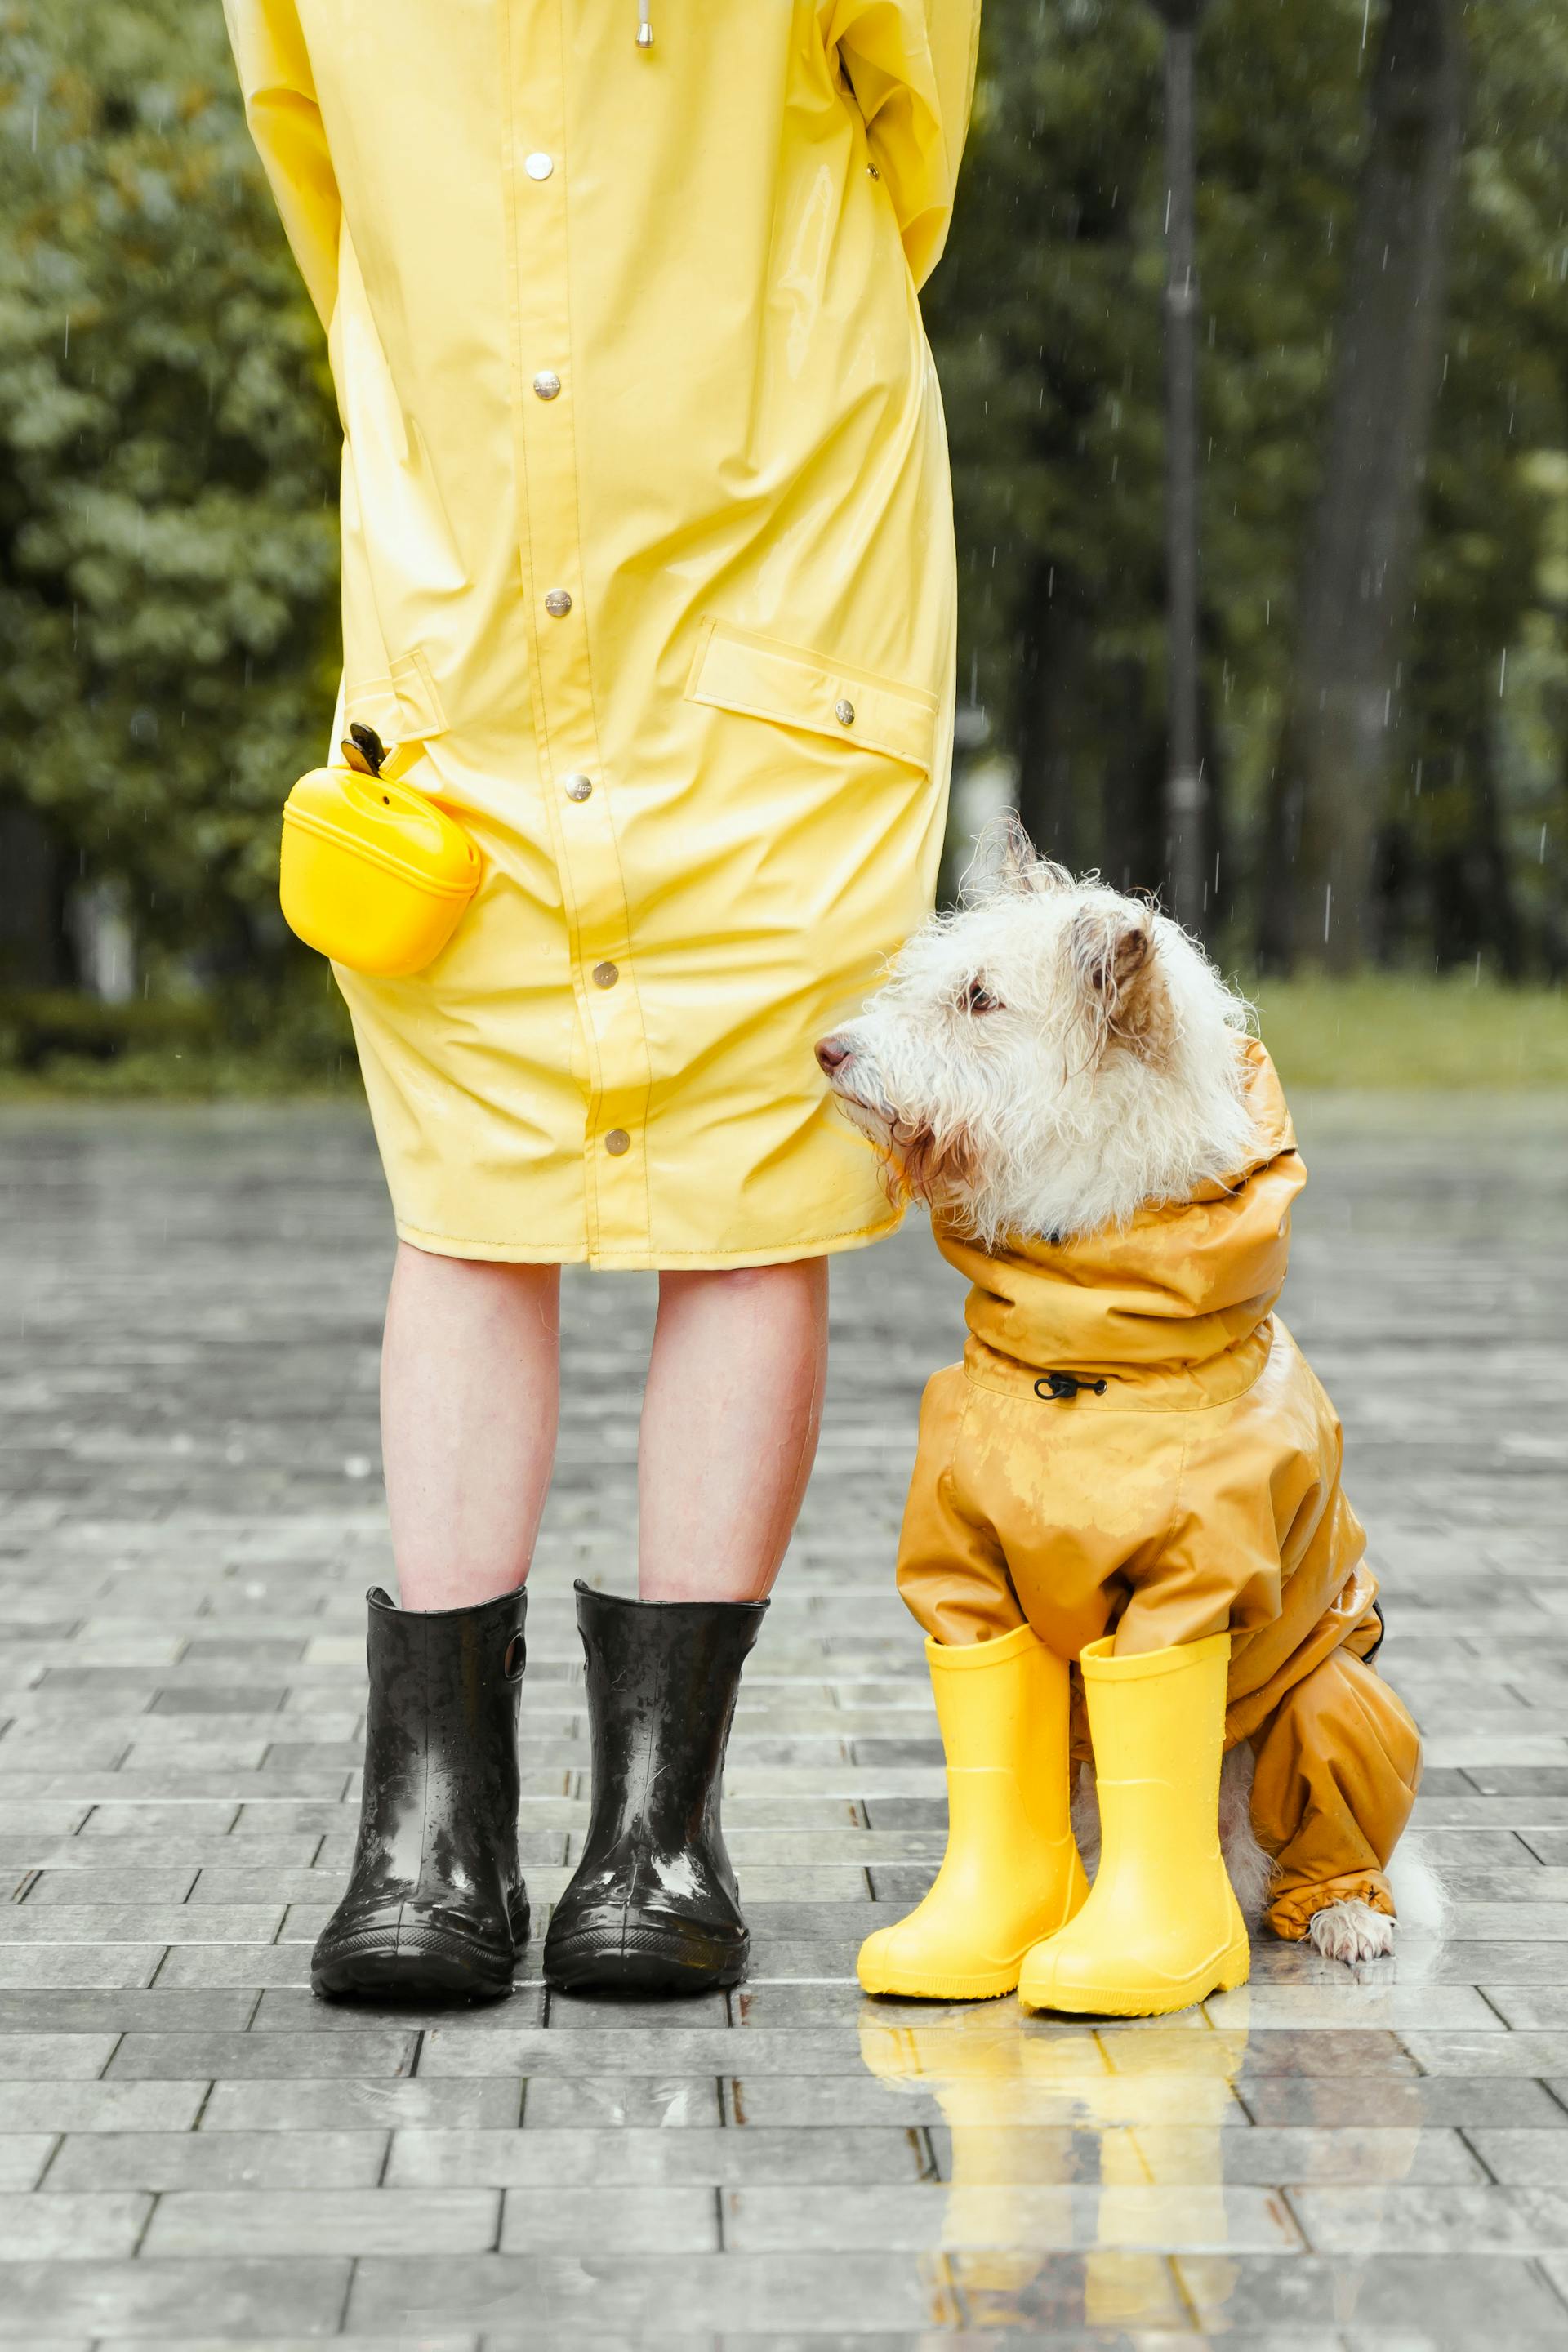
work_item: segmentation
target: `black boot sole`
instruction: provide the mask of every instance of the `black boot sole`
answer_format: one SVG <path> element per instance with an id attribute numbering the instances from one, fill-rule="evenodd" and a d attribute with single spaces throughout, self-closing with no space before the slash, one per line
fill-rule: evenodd
<path id="1" fill-rule="evenodd" d="M 319 1945 L 311 1963 L 310 1986 L 316 1997 L 331 2000 L 369 2000 L 382 2002 L 489 2001 L 508 1996 L 530 1930 L 529 1907 L 525 1895 L 510 1915 L 515 1946 L 510 1956 L 447 1930 L 423 1925 L 374 1926 L 337 1937 L 324 1954 Z"/>
<path id="2" fill-rule="evenodd" d="M 631 1917 L 613 1927 L 598 1922 L 546 1939 L 542 1970 L 551 1988 L 566 1992 L 605 1991 L 680 1996 L 736 1985 L 744 1976 L 749 1949 L 749 1937 L 737 1947 L 693 1937 L 689 1928 Z"/>

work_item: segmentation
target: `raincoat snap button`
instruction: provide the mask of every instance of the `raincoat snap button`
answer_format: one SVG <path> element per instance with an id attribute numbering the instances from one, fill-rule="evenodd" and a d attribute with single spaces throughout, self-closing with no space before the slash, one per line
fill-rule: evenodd
<path id="1" fill-rule="evenodd" d="M 856 711 L 853 703 L 847 698 L 839 698 L 835 707 L 835 715 L 839 723 L 847 728 L 855 724 Z"/>
<path id="2" fill-rule="evenodd" d="M 630 1148 L 630 1137 L 625 1129 L 616 1129 L 610 1131 L 605 1138 L 605 1146 L 607 1152 L 613 1156 L 623 1156 Z"/>
<path id="3" fill-rule="evenodd" d="M 532 391 L 543 402 L 554 401 L 562 390 L 562 380 L 554 371 L 542 371 L 532 379 Z"/>
<path id="4" fill-rule="evenodd" d="M 594 789 L 593 782 L 586 774 L 574 772 L 566 777 L 564 788 L 567 797 L 574 802 L 584 802 L 590 796 Z"/>
<path id="5" fill-rule="evenodd" d="M 553 159 L 549 153 L 542 152 L 532 152 L 525 158 L 524 170 L 532 181 L 541 182 L 547 180 L 554 171 Z"/>
<path id="6" fill-rule="evenodd" d="M 595 967 L 593 973 L 594 982 L 599 988 L 606 990 L 615 986 L 619 977 L 618 968 L 613 961 L 603 961 Z"/>
<path id="7" fill-rule="evenodd" d="M 573 609 L 573 599 L 569 592 L 563 589 L 553 589 L 547 593 L 544 600 L 546 611 L 553 617 L 565 617 Z"/>

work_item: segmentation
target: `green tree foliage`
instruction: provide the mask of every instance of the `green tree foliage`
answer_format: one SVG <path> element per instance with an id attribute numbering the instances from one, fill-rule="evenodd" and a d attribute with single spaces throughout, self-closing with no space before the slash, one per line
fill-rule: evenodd
<path id="1" fill-rule="evenodd" d="M 216 0 L 0 0 L 0 797 L 41 811 L 74 872 L 127 880 L 143 943 L 275 974 L 282 948 L 273 899 L 279 803 L 292 776 L 319 753 L 336 656 L 334 502 L 338 438 L 321 343 L 243 126 Z M 1161 26 L 1146 0 L 987 0 L 974 134 L 949 254 L 926 297 L 953 443 L 963 574 L 963 679 L 1016 770 L 1025 813 L 1058 853 L 1141 883 L 1160 879 L 1163 735 Z M 1564 730 L 1568 703 L 1568 22 L 1559 0 L 1469 0 L 1472 98 L 1450 275 L 1447 373 L 1436 416 L 1411 644 L 1391 725 L 1384 875 L 1391 942 L 1415 962 L 1485 953 L 1508 969 L 1564 955 Z M 1206 751 L 1216 799 L 1217 919 L 1249 935 L 1263 804 L 1279 732 L 1305 522 L 1313 497 L 1381 0 L 1208 0 L 1198 57 Z"/>
<path id="2" fill-rule="evenodd" d="M 1017 772 L 1020 805 L 1056 854 L 1144 885 L 1160 881 L 1163 719 L 1161 290 L 1164 216 L 1159 23 L 1144 0 L 987 0 L 975 126 L 953 239 L 926 302 L 947 398 L 963 554 L 963 676 Z M 1542 752 L 1522 760 L 1496 688 L 1505 648 L 1529 638 L 1540 692 L 1556 691 L 1562 612 L 1553 611 L 1541 561 L 1554 511 L 1537 457 L 1568 446 L 1568 22 L 1550 0 L 1475 0 L 1466 12 L 1474 82 L 1450 271 L 1448 361 L 1436 425 L 1412 643 L 1390 728 L 1385 848 L 1390 945 L 1450 961 L 1496 944 L 1512 906 L 1515 965 L 1552 953 L 1552 861 L 1537 856 L 1541 824 L 1560 835 L 1563 782 Z M 1351 234 L 1379 9 L 1358 0 L 1209 0 L 1198 55 L 1205 677 L 1209 782 L 1216 788 L 1217 919 L 1237 942 L 1249 933 L 1268 781 L 1278 742 L 1304 532 L 1318 478 L 1336 313 Z"/>
<path id="3" fill-rule="evenodd" d="M 1444 964 L 1484 956 L 1510 976 L 1531 967 L 1568 971 L 1568 600 L 1559 553 L 1564 525 L 1563 454 L 1568 451 L 1568 15 L 1555 0 L 1488 0 L 1468 9 L 1474 87 L 1452 268 L 1447 365 L 1437 415 L 1403 727 L 1391 780 L 1388 882 L 1394 945 Z"/>
<path id="4" fill-rule="evenodd" d="M 42 810 L 82 872 L 128 880 L 143 938 L 249 962 L 275 951 L 277 813 L 289 780 L 320 751 L 336 607 L 336 426 L 320 343 L 243 125 L 219 7 L 195 0 L 80 0 L 65 8 L 0 0 L 0 790 Z"/>

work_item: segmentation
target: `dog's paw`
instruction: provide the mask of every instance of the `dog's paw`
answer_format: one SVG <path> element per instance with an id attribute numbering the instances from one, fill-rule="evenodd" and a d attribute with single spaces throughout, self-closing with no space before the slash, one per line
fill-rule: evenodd
<path id="1" fill-rule="evenodd" d="M 1358 1899 L 1335 1903 L 1312 1915 L 1308 1930 L 1311 1942 L 1324 1957 L 1350 1964 L 1391 1954 L 1394 1947 L 1394 1919 Z"/>

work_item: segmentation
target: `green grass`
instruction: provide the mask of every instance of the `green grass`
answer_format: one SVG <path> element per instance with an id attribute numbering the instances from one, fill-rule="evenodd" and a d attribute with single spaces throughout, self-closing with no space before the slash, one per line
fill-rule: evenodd
<path id="1" fill-rule="evenodd" d="M 67 1054 L 50 1057 L 40 1068 L 18 1069 L 0 1064 L 0 1105 L 63 1101 L 363 1100 L 352 1047 L 348 1048 L 339 1073 L 327 1073 L 269 1055 L 199 1048 L 131 1050 L 108 1060 Z"/>
<path id="2" fill-rule="evenodd" d="M 246 984 L 109 1005 L 72 991 L 26 992 L 0 990 L 0 1101 L 49 1098 L 240 1098 L 361 1094 L 348 1020 L 322 969 L 291 986 L 268 992 Z"/>
<path id="3" fill-rule="evenodd" d="M 1262 1034 L 1288 1089 L 1351 1091 L 1552 1091 L 1568 1089 L 1568 991 L 1510 990 L 1492 983 L 1379 975 L 1351 981 L 1261 982 L 1252 989 Z M 334 1005 L 311 999 L 266 1022 L 252 1008 L 241 1035 L 213 1003 L 102 1009 L 79 998 L 7 999 L 0 993 L 0 1102 L 67 1097 L 179 1098 L 359 1096 L 359 1081 L 346 1024 Z"/>
<path id="4" fill-rule="evenodd" d="M 1324 979 L 1261 982 L 1252 990 L 1261 1034 L 1288 1089 L 1529 1091 L 1568 1087 L 1568 991 L 1509 988 L 1461 979 L 1421 980 L 1389 973 L 1340 982 Z"/>

